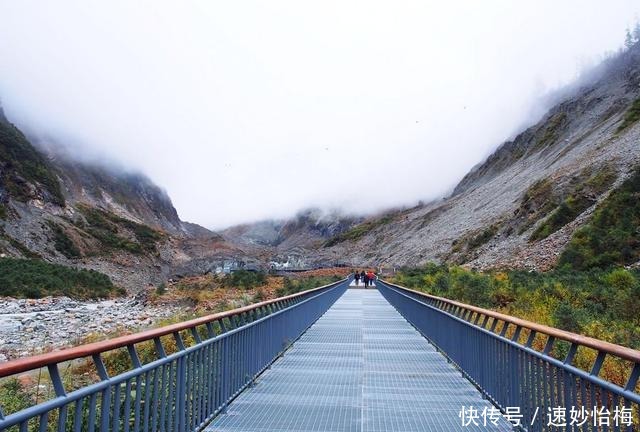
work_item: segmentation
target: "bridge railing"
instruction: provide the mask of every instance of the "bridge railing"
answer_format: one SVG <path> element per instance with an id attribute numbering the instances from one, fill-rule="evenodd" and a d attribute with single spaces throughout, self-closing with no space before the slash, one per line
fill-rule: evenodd
<path id="1" fill-rule="evenodd" d="M 416 291 L 381 280 L 377 287 L 383 295 L 402 315 L 428 339 L 490 400 L 504 412 L 515 414 L 523 429 L 530 431 L 640 431 L 640 352 L 632 349 L 509 316 L 496 312 Z M 611 364 L 617 378 L 602 376 L 605 364 Z M 559 419 L 553 417 L 555 408 L 565 413 L 565 426 L 559 426 Z M 574 422 L 570 416 L 572 407 L 578 413 Z M 581 360 L 579 365 L 576 361 L 578 353 Z M 581 423 L 583 414 L 588 419 Z"/>
<path id="2" fill-rule="evenodd" d="M 0 431 L 158 431 L 169 432 L 198 431 L 222 410 L 338 299 L 347 288 L 347 279 L 318 288 L 225 312 L 138 333 L 49 353 L 0 363 L 0 380 L 6 381 L 18 377 L 33 381 L 44 370 L 46 381 L 53 391 L 52 397 L 41 401 L 36 395 L 32 405 L 14 412 L 0 411 Z M 95 375 L 92 383 L 86 375 Z M 16 400 L 25 398 L 17 393 Z M 65 377 L 63 371 L 73 372 Z"/>

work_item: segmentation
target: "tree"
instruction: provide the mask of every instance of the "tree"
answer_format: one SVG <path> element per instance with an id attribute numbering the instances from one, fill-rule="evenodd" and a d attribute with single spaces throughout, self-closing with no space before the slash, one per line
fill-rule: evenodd
<path id="1" fill-rule="evenodd" d="M 634 37 L 629 29 L 629 28 L 626 29 L 625 40 L 625 47 L 627 48 L 631 48 L 634 44 Z"/>

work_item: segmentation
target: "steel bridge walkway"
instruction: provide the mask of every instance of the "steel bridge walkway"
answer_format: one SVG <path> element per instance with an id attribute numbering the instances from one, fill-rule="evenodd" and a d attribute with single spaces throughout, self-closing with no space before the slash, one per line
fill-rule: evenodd
<path id="1" fill-rule="evenodd" d="M 314 324 L 302 336 L 291 348 L 257 379 L 256 383 L 238 396 L 205 430 L 209 432 L 306 431 L 328 432 L 333 431 L 402 431 L 511 431 L 511 426 L 501 417 L 498 425 L 463 427 L 458 414 L 463 406 L 472 406 L 480 411 L 491 406 L 472 385 L 390 305 L 376 289 L 350 289 Z"/>

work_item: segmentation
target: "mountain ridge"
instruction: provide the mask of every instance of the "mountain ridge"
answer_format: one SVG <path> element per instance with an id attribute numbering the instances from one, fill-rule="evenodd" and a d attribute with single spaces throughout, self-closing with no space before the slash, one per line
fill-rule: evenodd
<path id="1" fill-rule="evenodd" d="M 368 217 L 324 243 L 320 248 L 308 253 L 310 261 L 326 265 L 340 256 L 349 265 L 404 266 L 418 266 L 431 261 L 465 265 L 476 268 L 529 268 L 543 270 L 551 268 L 576 229 L 585 224 L 596 207 L 627 178 L 640 161 L 640 128 L 635 121 L 621 131 L 624 120 L 640 96 L 640 44 L 636 44 L 627 50 L 614 56 L 598 67 L 589 80 L 584 80 L 562 95 L 540 120 L 501 145 L 483 161 L 470 170 L 456 186 L 450 196 L 401 211 L 389 211 Z"/>
<path id="2" fill-rule="evenodd" d="M 228 244 L 220 235 L 196 224 L 182 221 L 166 192 L 142 174 L 93 163 L 77 161 L 53 142 L 45 143 L 25 135 L 2 114 L 0 118 L 0 239 L 0 256 L 31 258 L 37 258 L 53 263 L 96 270 L 107 275 L 117 284 L 133 292 L 138 291 L 151 284 L 160 284 L 178 273 L 182 275 L 199 274 L 228 260 L 234 261 L 243 260 L 246 255 L 242 249 Z"/>

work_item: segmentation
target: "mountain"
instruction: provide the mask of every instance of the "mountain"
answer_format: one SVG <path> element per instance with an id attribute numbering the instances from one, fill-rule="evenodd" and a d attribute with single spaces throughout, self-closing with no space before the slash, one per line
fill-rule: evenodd
<path id="1" fill-rule="evenodd" d="M 316 208 L 310 208 L 298 212 L 293 218 L 286 220 L 268 220 L 231 227 L 221 232 L 224 238 L 231 243 L 251 248 L 255 251 L 259 250 L 264 257 L 269 260 L 271 265 L 277 268 L 282 267 L 303 268 L 338 264 L 343 260 L 335 257 L 328 259 L 318 256 L 317 252 L 326 241 L 348 230 L 362 222 L 364 218 L 359 216 L 346 215 L 337 210 L 326 211 Z"/>
<path id="2" fill-rule="evenodd" d="M 157 284 L 176 275 L 200 274 L 230 262 L 243 262 L 250 260 L 242 249 L 226 243 L 220 235 L 196 224 L 181 221 L 167 193 L 142 174 L 75 160 L 57 143 L 28 137 L 12 124 L 0 109 L 0 256 L 37 258 L 54 263 L 96 270 L 108 275 L 116 284 L 134 292 L 150 284 Z"/>
<path id="3" fill-rule="evenodd" d="M 640 254 L 640 241 L 632 228 L 639 223 L 632 214 L 617 215 L 621 208 L 628 209 L 634 206 L 612 207 L 615 203 L 637 202 L 640 173 L 640 44 L 635 45 L 605 62 L 593 78 L 563 93 L 556 104 L 536 123 L 501 145 L 462 179 L 450 196 L 426 204 L 389 210 L 368 217 L 345 215 L 339 211 L 305 210 L 289 219 L 264 221 L 232 227 L 218 233 L 181 220 L 166 193 L 142 174 L 76 160 L 54 142 L 28 138 L 0 112 L 0 256 L 35 257 L 60 264 L 97 270 L 110 276 L 115 283 L 132 291 L 176 277 L 236 267 L 294 269 L 339 265 L 396 267 L 420 265 L 430 261 L 460 264 L 474 268 L 527 268 L 545 270 L 566 259 L 590 260 L 588 246 L 595 250 L 605 241 L 618 245 L 626 264 L 634 264 Z M 612 233 L 601 233 L 617 223 L 627 224 Z M 573 247 L 569 259 L 565 252 Z"/>
<path id="4" fill-rule="evenodd" d="M 312 251 L 307 250 L 307 260 L 317 263 L 330 262 L 339 259 L 354 266 L 369 265 L 388 267 L 420 265 L 430 261 L 460 264 L 475 268 L 523 267 L 542 270 L 552 268 L 576 231 L 589 222 L 594 211 L 640 167 L 640 44 L 636 44 L 627 50 L 607 60 L 593 77 L 570 91 L 564 91 L 559 101 L 540 121 L 501 145 L 484 161 L 471 170 L 458 184 L 451 196 L 412 208 L 385 212 L 344 228 Z M 289 233 L 279 228 L 280 254 L 287 254 L 288 237 L 297 238 L 298 232 Z M 229 236 L 233 229 L 227 231 L 227 240 L 238 240 Z"/>

